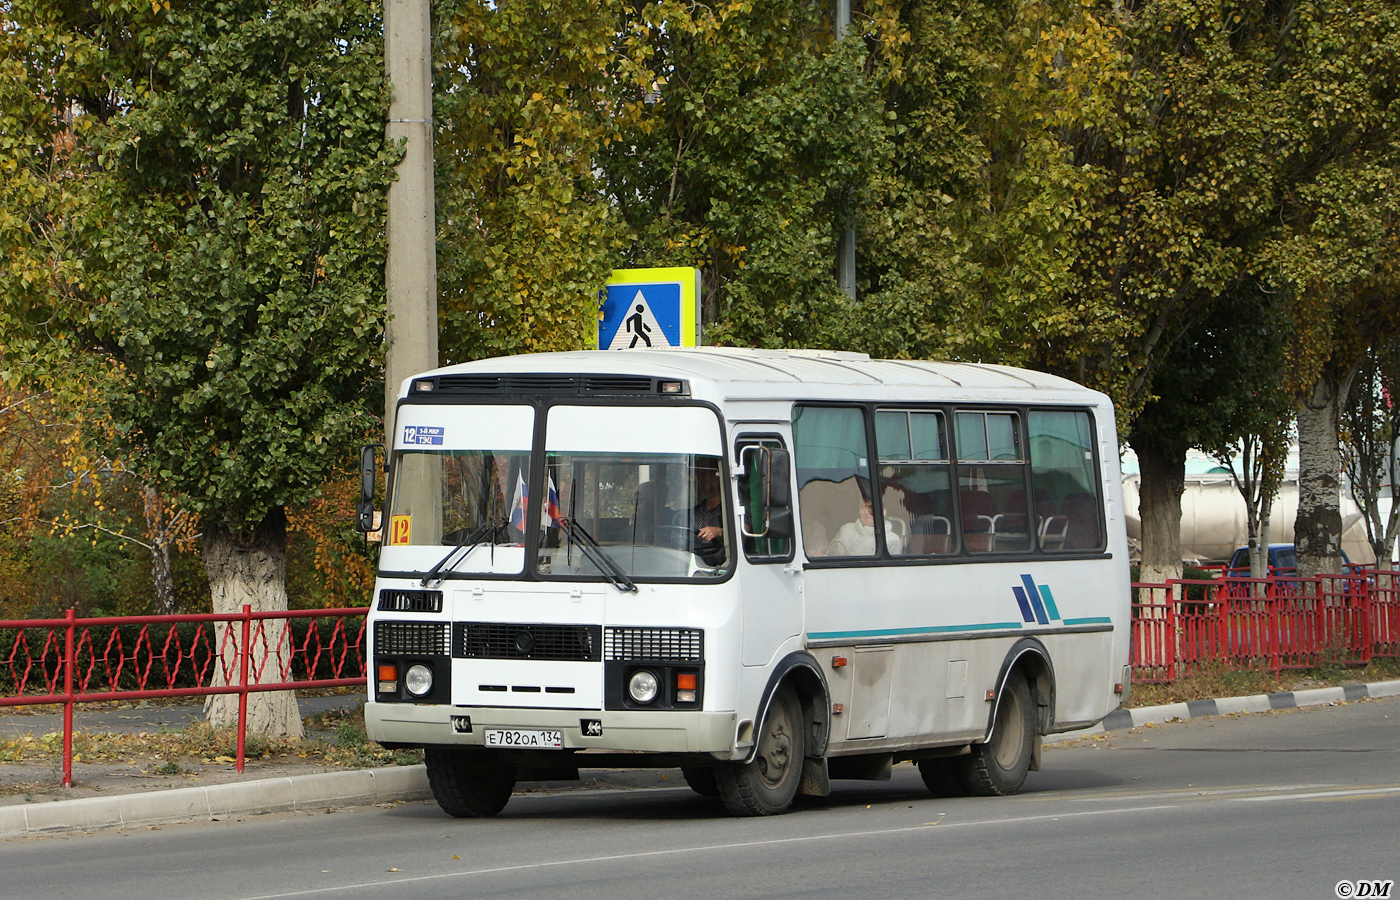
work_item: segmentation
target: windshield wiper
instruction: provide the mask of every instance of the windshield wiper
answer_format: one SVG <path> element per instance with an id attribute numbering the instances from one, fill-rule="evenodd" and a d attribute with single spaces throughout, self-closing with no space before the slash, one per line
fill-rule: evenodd
<path id="1" fill-rule="evenodd" d="M 638 588 L 622 568 L 581 525 L 569 518 L 559 517 L 554 520 L 571 543 L 578 545 L 584 553 L 599 569 L 606 579 L 620 590 L 628 592 L 637 592 Z"/>
<path id="2" fill-rule="evenodd" d="M 484 523 L 469 533 L 423 576 L 419 586 L 426 587 L 453 558 L 460 553 L 464 556 L 490 535 L 494 546 L 496 532 L 506 526 L 506 520 L 504 516 L 489 517 Z"/>

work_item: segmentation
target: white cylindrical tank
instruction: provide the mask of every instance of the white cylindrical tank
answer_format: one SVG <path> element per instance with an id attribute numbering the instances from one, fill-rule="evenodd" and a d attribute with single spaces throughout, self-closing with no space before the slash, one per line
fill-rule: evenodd
<path id="1" fill-rule="evenodd" d="M 1236 548 L 1247 544 L 1246 506 L 1243 499 L 1228 473 L 1186 474 L 1182 501 L 1181 546 L 1183 562 L 1227 561 Z M 1274 503 L 1268 538 L 1269 543 L 1292 543 L 1298 504 L 1298 485 L 1296 477 L 1286 478 Z M 1376 559 L 1366 538 L 1364 523 L 1358 508 L 1350 497 L 1343 496 L 1341 506 L 1344 529 L 1343 548 L 1352 562 L 1369 563 Z M 1138 513 L 1140 474 L 1132 474 L 1124 478 L 1124 499 L 1129 537 L 1137 542 L 1142 538 Z"/>

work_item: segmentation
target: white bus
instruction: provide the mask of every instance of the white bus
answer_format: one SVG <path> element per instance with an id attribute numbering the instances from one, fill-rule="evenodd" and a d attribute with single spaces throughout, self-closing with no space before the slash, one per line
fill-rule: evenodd
<path id="1" fill-rule="evenodd" d="M 1113 409 L 1107 396 L 1051 375 L 992 365 L 872 360 L 861 353 L 701 349 L 523 355 L 447 367 L 409 378 L 398 398 L 379 572 L 369 621 L 367 732 L 386 747 L 422 747 L 435 799 L 452 816 L 490 816 L 502 810 L 518 780 L 577 777 L 579 767 L 679 767 L 695 792 L 718 797 L 736 815 L 781 814 L 799 794 L 825 795 L 833 778 L 888 779 L 892 764 L 913 760 L 932 791 L 1013 794 L 1040 760 L 1041 736 L 1087 727 L 1118 707 L 1128 690 L 1130 615 L 1129 574 Z M 366 482 L 373 488 L 373 451 L 366 457 Z M 369 497 L 361 505 L 361 523 L 373 519 Z"/>

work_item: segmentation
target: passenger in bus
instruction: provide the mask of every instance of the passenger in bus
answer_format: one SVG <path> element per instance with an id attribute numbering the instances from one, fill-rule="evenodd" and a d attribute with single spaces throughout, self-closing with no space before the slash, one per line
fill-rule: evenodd
<path id="1" fill-rule="evenodd" d="M 683 514 L 684 522 L 690 536 L 691 550 L 710 566 L 720 566 L 725 560 L 725 550 L 723 538 L 723 521 L 722 496 L 718 471 L 713 464 L 703 464 L 695 469 L 696 490 L 700 498 L 696 504 Z"/>
<path id="2" fill-rule="evenodd" d="M 845 523 L 837 532 L 836 536 L 827 547 L 825 556 L 873 556 L 876 552 L 876 534 L 874 526 L 874 517 L 871 500 L 863 495 L 858 508 L 856 521 Z M 886 544 L 891 555 L 900 555 L 902 550 L 902 541 L 891 520 L 885 519 L 885 534 Z"/>

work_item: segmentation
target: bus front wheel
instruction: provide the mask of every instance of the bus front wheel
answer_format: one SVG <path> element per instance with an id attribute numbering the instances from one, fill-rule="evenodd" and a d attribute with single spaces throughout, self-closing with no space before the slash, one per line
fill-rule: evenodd
<path id="1" fill-rule="evenodd" d="M 717 797 L 719 793 L 715 772 L 712 767 L 704 767 L 689 766 L 681 768 L 682 775 L 688 786 L 697 794 L 707 797 Z"/>
<path id="2" fill-rule="evenodd" d="M 1004 686 L 989 739 L 986 743 L 973 745 L 971 755 L 955 758 L 961 781 L 969 793 L 982 796 L 1003 796 L 1019 793 L 1031 765 L 1036 735 L 1035 709 L 1028 684 L 1020 671 L 1009 676 Z"/>
<path id="3" fill-rule="evenodd" d="M 799 701 L 791 687 L 784 684 L 775 694 L 762 727 L 753 759 L 746 763 L 726 763 L 715 766 L 715 779 L 720 797 L 731 814 L 739 816 L 780 815 L 789 809 L 799 788 L 805 755 L 805 726 Z"/>
<path id="4" fill-rule="evenodd" d="M 493 816 L 499 813 L 509 800 L 516 782 L 517 769 L 502 760 L 498 754 L 490 751 L 443 748 L 425 748 L 424 753 L 425 768 L 433 795 L 440 807 L 450 815 L 460 818 Z"/>

